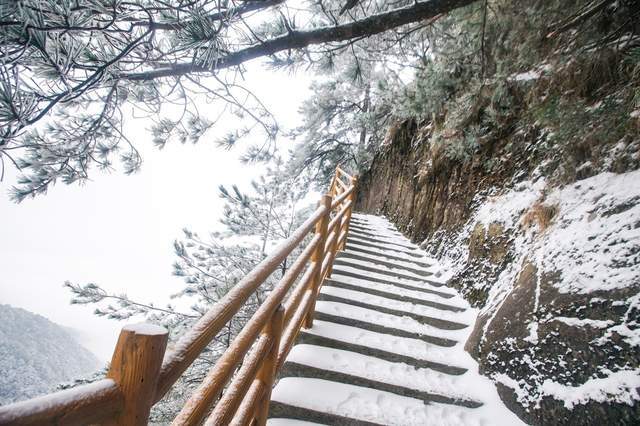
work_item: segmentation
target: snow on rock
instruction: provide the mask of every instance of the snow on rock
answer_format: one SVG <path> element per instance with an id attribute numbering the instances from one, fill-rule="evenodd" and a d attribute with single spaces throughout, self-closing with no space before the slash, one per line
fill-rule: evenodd
<path id="1" fill-rule="evenodd" d="M 525 181 L 519 184 L 512 190 L 497 196 L 491 197 L 477 210 L 473 219 L 474 223 L 480 222 L 484 225 L 488 225 L 495 222 L 504 224 L 508 227 L 512 227 L 517 223 L 521 214 L 532 205 L 535 201 L 541 197 L 542 193 L 546 186 L 546 179 L 540 178 L 534 182 L 530 181 Z"/>
<path id="2" fill-rule="evenodd" d="M 637 253 L 640 248 L 640 184 L 640 170 L 623 174 L 603 173 L 563 188 L 554 190 L 547 198 L 546 203 L 559 205 L 559 213 L 554 224 L 538 243 L 536 249 L 543 250 L 545 271 L 560 270 L 563 277 L 555 285 L 562 292 L 576 292 L 585 293 L 602 290 L 609 290 L 627 287 L 637 282 L 640 275 L 640 259 Z"/>
<path id="3" fill-rule="evenodd" d="M 579 327 L 587 327 L 602 328 L 606 328 L 614 324 L 612 320 L 602 320 L 584 319 L 564 317 L 559 316 L 551 319 L 550 321 L 557 321 L 561 322 L 570 326 Z"/>
<path id="4" fill-rule="evenodd" d="M 540 239 L 531 233 L 521 232 L 513 236 L 515 261 L 502 272 L 492 287 L 488 305 L 483 309 L 483 313 L 495 310 L 511 288 L 525 258 L 537 258 L 543 273 L 561 272 L 561 279 L 554 284 L 561 293 L 580 293 L 625 288 L 637 283 L 640 276 L 640 199 L 640 170 L 623 174 L 603 173 L 568 186 L 551 191 L 545 200 L 545 204 L 558 206 L 558 213 L 551 227 L 543 232 Z M 518 229 L 524 212 L 540 199 L 547 183 L 541 178 L 534 182 L 526 181 L 502 195 L 491 197 L 482 203 L 459 236 L 455 244 L 464 246 L 469 237 L 473 225 L 480 223 L 487 226 L 492 223 L 502 223 L 507 231 Z M 455 252 L 443 260 L 458 272 L 465 266 L 466 258 Z"/>
<path id="5" fill-rule="evenodd" d="M 542 386 L 542 390 L 543 394 L 551 396 L 559 400 L 564 402 L 564 406 L 569 409 L 573 409 L 577 405 L 584 404 L 590 401 L 595 401 L 599 402 L 612 401 L 633 405 L 636 401 L 640 401 L 640 395 L 637 390 L 640 389 L 640 371 L 622 370 L 614 373 L 610 372 L 605 378 L 594 378 L 589 380 L 583 384 L 578 386 L 568 386 L 559 384 L 550 380 L 546 380 Z"/>
<path id="6" fill-rule="evenodd" d="M 527 71 L 527 72 L 516 74 L 513 78 L 513 80 L 518 81 L 527 81 L 534 80 L 540 78 L 540 73 L 536 71 Z"/>
<path id="7" fill-rule="evenodd" d="M 529 331 L 529 335 L 522 340 L 524 340 L 534 344 L 538 344 L 538 322 L 533 322 L 529 323 L 527 327 Z"/>
<path id="8" fill-rule="evenodd" d="M 542 337 L 552 327 L 565 327 L 566 333 L 595 333 L 600 336 L 588 344 L 613 348 L 609 359 L 616 359 L 615 351 L 621 352 L 620 339 L 630 348 L 640 348 L 640 325 L 637 321 L 637 314 L 640 309 L 640 181 L 640 170 L 622 174 L 602 173 L 566 186 L 553 188 L 542 178 L 522 182 L 511 189 L 493 196 L 481 195 L 474 200 L 475 210 L 467 224 L 447 242 L 440 261 L 456 274 L 469 274 L 469 242 L 475 227 L 479 224 L 486 229 L 493 224 L 500 224 L 507 239 L 509 259 L 497 272 L 493 282 L 476 282 L 468 284 L 487 293 L 480 310 L 480 317 L 485 319 L 481 334 L 483 343 L 497 314 L 513 292 L 526 265 L 534 265 L 536 284 L 532 312 L 523 312 L 525 335 L 518 338 L 503 338 L 500 344 L 522 352 L 515 355 L 531 372 L 527 377 L 500 373 L 500 366 L 494 369 L 493 379 L 513 390 L 519 403 L 525 407 L 538 406 L 545 397 L 561 401 L 565 408 L 570 410 L 589 401 L 631 404 L 638 401 L 639 369 L 637 363 L 628 364 L 624 356 L 619 363 L 586 366 L 578 381 L 568 381 L 569 372 L 561 378 L 552 375 L 541 366 L 552 364 L 563 365 L 567 359 L 545 359 L 538 349 L 544 344 Z M 536 204 L 553 207 L 555 214 L 547 227 L 523 220 Z M 583 306 L 566 304 L 562 313 L 555 313 L 546 306 L 541 306 L 541 297 L 551 297 L 577 301 Z M 591 305 L 608 304 L 616 311 L 604 308 L 590 316 Z M 541 282 L 550 283 L 541 296 Z M 569 341 L 566 356 L 574 358 Z M 519 341 L 530 347 L 525 351 Z"/>

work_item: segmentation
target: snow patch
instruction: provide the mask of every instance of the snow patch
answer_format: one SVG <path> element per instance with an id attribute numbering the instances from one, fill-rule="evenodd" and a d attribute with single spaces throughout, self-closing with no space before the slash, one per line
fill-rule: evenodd
<path id="1" fill-rule="evenodd" d="M 529 323 L 527 327 L 529 331 L 529 335 L 522 340 L 524 340 L 529 342 L 533 344 L 537 344 L 538 342 L 538 322 L 533 322 Z"/>
<path id="2" fill-rule="evenodd" d="M 149 323 L 138 323 L 136 324 L 129 324 L 124 326 L 122 330 L 131 331 L 137 334 L 148 335 L 163 335 L 169 333 L 164 327 Z"/>
<path id="3" fill-rule="evenodd" d="M 516 74 L 513 78 L 513 80 L 518 81 L 527 81 L 534 80 L 540 78 L 541 74 L 539 72 L 535 71 L 527 71 L 527 72 Z"/>
<path id="4" fill-rule="evenodd" d="M 544 63 L 534 69 L 522 73 L 514 74 L 508 77 L 509 80 L 523 82 L 535 80 L 539 79 L 544 73 L 549 73 L 552 69 L 551 65 Z"/>
<path id="5" fill-rule="evenodd" d="M 559 213 L 548 231 L 536 246 L 537 251 L 545 248 L 545 258 L 546 272 L 561 271 L 561 279 L 554 285 L 562 293 L 587 293 L 595 291 L 621 289 L 637 284 L 640 276 L 640 259 L 637 254 L 640 249 L 640 186 L 636 184 L 640 178 L 640 170 L 623 174 L 603 173 L 578 182 L 573 185 L 554 190 L 547 199 L 547 203 L 559 205 Z"/>
<path id="6" fill-rule="evenodd" d="M 557 321 L 561 322 L 570 326 L 579 327 L 605 328 L 606 328 L 614 324 L 614 322 L 610 320 L 603 320 L 583 319 L 568 317 L 556 317 L 548 321 Z"/>
<path id="7" fill-rule="evenodd" d="M 635 401 L 640 400 L 640 396 L 638 392 L 640 385 L 640 370 L 621 370 L 610 374 L 604 378 L 593 378 L 581 385 L 577 386 L 570 386 L 564 385 L 548 380 L 544 382 L 541 388 L 544 394 L 564 402 L 564 406 L 569 409 L 573 409 L 577 405 L 581 405 L 591 401 L 602 402 L 611 402 L 624 403 L 629 405 L 633 405 Z"/>
<path id="8" fill-rule="evenodd" d="M 492 223 L 500 223 L 509 227 L 514 226 L 521 214 L 540 198 L 547 182 L 542 178 L 539 178 L 535 182 L 527 181 L 520 183 L 516 188 L 498 196 L 492 197 L 480 206 L 471 222 L 481 222 L 485 227 Z"/>

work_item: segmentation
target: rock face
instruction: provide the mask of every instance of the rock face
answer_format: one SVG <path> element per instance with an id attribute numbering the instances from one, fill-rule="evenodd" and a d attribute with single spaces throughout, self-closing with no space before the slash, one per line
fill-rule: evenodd
<path id="1" fill-rule="evenodd" d="M 479 146 L 477 154 L 469 161 L 463 162 L 452 160 L 429 140 L 433 132 L 432 124 L 419 126 L 414 120 L 408 120 L 389 132 L 388 141 L 374 159 L 370 170 L 361 176 L 359 184 L 362 189 L 358 192 L 357 206 L 364 211 L 381 212 L 390 218 L 414 240 L 421 241 L 437 232 L 444 232 L 456 229 L 468 220 L 474 197 L 486 189 L 509 182 L 517 169 L 519 174 L 528 174 L 539 163 L 540 155 L 533 144 L 541 134 L 534 130 L 512 136 L 510 140 L 497 139 Z M 523 155 L 506 148 L 507 142 L 530 147 L 528 155 Z M 487 158 L 500 158 L 499 164 L 490 165 Z"/>
<path id="2" fill-rule="evenodd" d="M 415 140 L 418 130 L 417 122 L 408 121 L 398 126 L 384 150 L 376 156 L 369 172 L 364 174 L 359 181 L 362 189 L 358 194 L 357 204 L 360 209 L 370 212 L 381 212 L 390 218 L 414 240 L 421 240 L 439 230 L 453 229 L 466 220 L 468 208 L 479 183 L 474 176 L 472 165 L 436 168 L 432 166 L 434 161 L 429 144 L 417 144 Z"/>
<path id="3" fill-rule="evenodd" d="M 40 395 L 55 390 L 56 385 L 91 374 L 99 368 L 99 361 L 87 350 L 78 344 L 67 330 L 41 316 L 22 309 L 0 304 L 0 404 L 6 404 Z"/>
<path id="4" fill-rule="evenodd" d="M 574 204 L 562 203 L 567 191 L 548 196 L 554 189 L 538 166 L 548 161 L 544 154 L 528 147 L 543 134 L 533 129 L 517 132 L 480 147 L 473 157 L 466 161 L 450 161 L 441 156 L 430 141 L 431 125 L 421 127 L 409 120 L 390 133 L 388 142 L 376 157 L 370 170 L 361 177 L 356 209 L 387 216 L 398 228 L 437 257 L 446 259 L 459 266 L 450 283 L 482 311 L 465 348 L 479 362 L 482 372 L 498 382 L 501 399 L 520 417 L 530 424 L 635 424 L 640 416 L 640 232 L 640 198 L 629 192 L 607 201 L 608 187 L 605 179 L 597 177 L 564 186 L 576 189 Z M 573 240 L 571 262 L 565 265 L 552 263 L 563 239 Z M 630 178 L 640 177 L 631 165 L 625 169 Z M 492 158 L 499 158 L 500 168 L 486 167 Z M 522 144 L 523 150 L 515 151 L 507 147 L 516 142 Z M 494 200 L 501 200 L 490 209 L 485 208 Z M 567 237 L 566 229 L 580 230 Z M 611 182 L 623 175 L 610 174 Z M 588 270 L 583 275 L 570 269 Z M 580 211 L 580 203 L 589 205 Z M 616 251 L 621 243 L 625 250 Z"/>
<path id="5" fill-rule="evenodd" d="M 595 374 L 607 378 L 606 371 L 616 371 L 620 366 L 637 367 L 640 354 L 638 347 L 627 344 L 618 336 L 607 340 L 600 324 L 616 324 L 625 314 L 627 307 L 619 302 L 638 295 L 638 288 L 631 288 L 618 292 L 599 292 L 582 295 L 559 293 L 553 285 L 556 277 L 550 276 L 539 277 L 537 267 L 527 260 L 522 267 L 515 285 L 493 317 L 481 316 L 475 328 L 473 336 L 467 341 L 466 349 L 482 363 L 485 374 L 498 375 L 499 392 L 505 403 L 525 421 L 535 424 L 595 425 L 600 424 L 635 424 L 640 415 L 640 404 L 636 401 L 630 404 L 625 402 L 584 400 L 569 409 L 575 398 L 567 393 L 564 400 L 545 394 L 545 381 L 550 380 L 567 385 L 561 389 L 573 392 L 578 399 L 583 398 L 585 389 L 579 386 L 590 381 Z M 504 374 L 521 381 L 518 391 L 537 395 L 536 400 L 538 406 L 521 404 L 527 400 L 511 387 L 500 384 L 499 378 Z M 610 392 L 624 392 L 630 394 L 638 390 L 618 385 Z M 640 383 L 636 376 L 629 384 L 637 387 Z M 577 321 L 586 320 L 584 324 L 577 326 Z M 606 342 L 593 344 L 604 337 Z"/>

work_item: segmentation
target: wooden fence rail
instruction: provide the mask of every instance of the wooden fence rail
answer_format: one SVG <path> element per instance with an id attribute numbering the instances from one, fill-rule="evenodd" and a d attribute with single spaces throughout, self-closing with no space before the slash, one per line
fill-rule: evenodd
<path id="1" fill-rule="evenodd" d="M 172 351 L 165 353 L 168 333 L 164 328 L 147 324 L 125 326 L 122 330 L 112 358 L 107 378 L 85 385 L 26 401 L 0 407 L 0 425 L 77 425 L 81 424 L 146 425 L 150 410 L 165 395 L 184 372 L 253 294 L 292 252 L 313 232 L 312 237 L 292 264 L 212 368 L 173 421 L 174 425 L 262 425 L 266 423 L 274 379 L 285 360 L 301 328 L 312 326 L 316 299 L 324 279 L 331 274 L 333 262 L 338 251 L 344 249 L 354 202 L 357 180 L 338 166 L 328 193 L 322 197 L 317 208 L 307 220 L 238 283 L 195 324 L 175 345 Z"/>

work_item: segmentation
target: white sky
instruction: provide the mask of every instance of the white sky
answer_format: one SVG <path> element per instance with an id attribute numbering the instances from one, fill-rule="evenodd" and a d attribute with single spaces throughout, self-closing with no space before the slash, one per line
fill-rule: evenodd
<path id="1" fill-rule="evenodd" d="M 18 205 L 9 200 L 8 190 L 15 181 L 15 173 L 10 173 L 0 185 L 0 302 L 38 313 L 57 323 L 77 329 L 86 337 L 84 344 L 102 360 L 110 359 L 117 335 L 124 323 L 96 317 L 92 314 L 93 308 L 69 304 L 70 293 L 61 286 L 65 280 L 83 284 L 94 282 L 111 291 L 127 294 L 133 298 L 162 305 L 168 300 L 168 296 L 182 288 L 182 280 L 172 276 L 173 240 L 181 236 L 184 226 L 204 235 L 218 223 L 222 205 L 217 192 L 218 185 L 236 183 L 242 187 L 260 173 L 259 167 L 242 166 L 237 159 L 242 149 L 226 152 L 204 139 L 196 145 L 171 143 L 160 151 L 153 146 L 149 132 L 144 129 L 147 123 L 132 120 L 128 125 L 131 138 L 141 152 L 144 161 L 140 172 L 132 176 L 126 176 L 117 172 L 106 174 L 94 173 L 90 182 L 83 186 L 58 184 L 50 189 L 47 195 L 29 199 Z M 298 106 L 308 95 L 309 80 L 303 76 L 265 71 L 255 63 L 246 75 L 249 84 L 285 127 L 299 124 Z M 285 152 L 290 146 L 286 140 L 279 140 L 279 148 Z"/>

